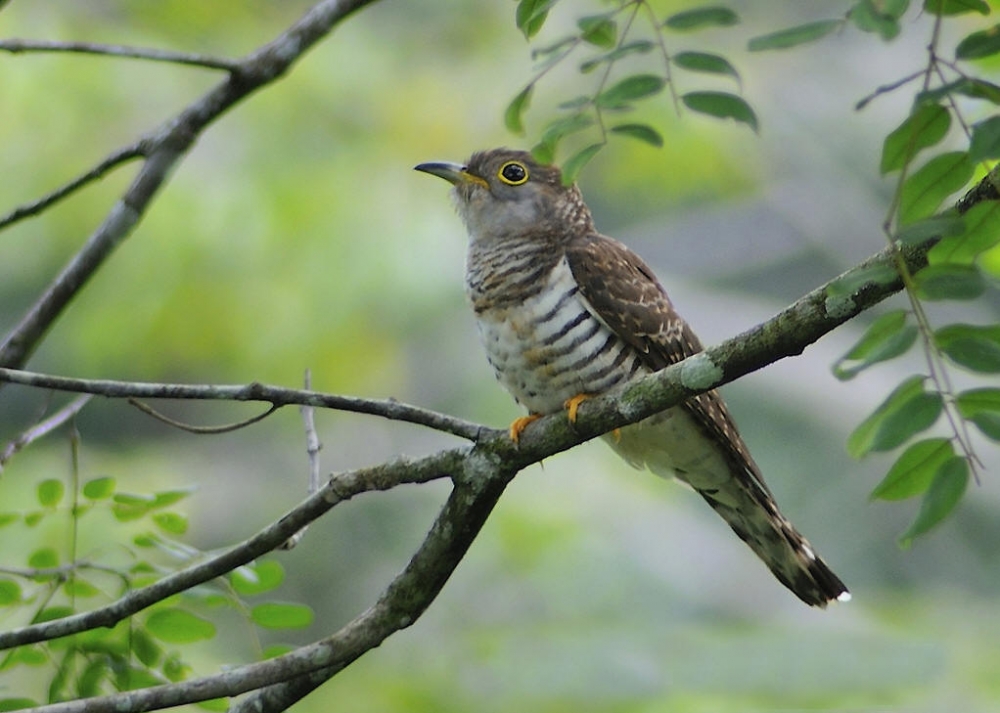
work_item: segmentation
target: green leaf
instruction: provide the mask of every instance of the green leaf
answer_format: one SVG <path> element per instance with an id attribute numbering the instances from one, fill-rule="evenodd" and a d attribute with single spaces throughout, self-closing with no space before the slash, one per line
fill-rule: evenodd
<path id="1" fill-rule="evenodd" d="M 678 53 L 672 57 L 673 63 L 682 68 L 692 71 L 733 76 L 738 82 L 740 78 L 736 69 L 728 60 L 718 55 L 708 53 L 688 51 Z"/>
<path id="2" fill-rule="evenodd" d="M 0 712 L 12 711 L 36 707 L 40 704 L 33 699 L 21 697 L 0 698 Z"/>
<path id="3" fill-rule="evenodd" d="M 972 125 L 972 137 L 970 142 L 969 157 L 971 161 L 976 162 L 1000 157 L 1000 116 L 994 116 Z"/>
<path id="4" fill-rule="evenodd" d="M 687 31 L 701 29 L 707 27 L 723 27 L 738 24 L 739 18 L 735 12 L 727 7 L 721 6 L 708 6 L 685 11 L 672 15 L 665 20 L 664 25 L 669 28 L 675 30 Z"/>
<path id="5" fill-rule="evenodd" d="M 950 152 L 936 156 L 907 178 L 902 187 L 899 210 L 900 223 L 905 226 L 933 215 L 944 200 L 967 184 L 973 174 L 974 165 L 966 152 Z"/>
<path id="6" fill-rule="evenodd" d="M 14 580 L 6 579 L 0 579 L 0 606 L 7 606 L 19 603 L 22 598 L 22 591 L 20 585 Z"/>
<path id="7" fill-rule="evenodd" d="M 585 129 L 594 124 L 595 120 L 588 114 L 579 113 L 551 122 L 546 128 L 539 143 L 532 149 L 532 153 L 539 162 L 545 164 L 553 163 L 559 142 L 567 136 Z"/>
<path id="8" fill-rule="evenodd" d="M 967 487 L 969 476 L 969 468 L 966 460 L 958 456 L 953 456 L 940 465 L 921 503 L 921 507 L 914 521 L 900 539 L 900 546 L 908 547 L 915 537 L 925 533 L 937 525 L 951 512 L 961 499 Z"/>
<path id="9" fill-rule="evenodd" d="M 313 611 L 307 606 L 300 604 L 271 602 L 254 606 L 251 610 L 251 619 L 260 626 L 271 629 L 294 629 L 305 628 L 313 622 L 314 616 Z"/>
<path id="10" fill-rule="evenodd" d="M 275 589 L 283 582 L 285 574 L 281 564 L 275 560 L 264 560 L 251 566 L 241 567 L 233 571 L 230 576 L 231 585 L 240 596 L 249 596 L 258 595 Z"/>
<path id="11" fill-rule="evenodd" d="M 564 164 L 562 170 L 562 181 L 564 185 L 572 185 L 575 181 L 583 167 L 603 148 L 604 143 L 597 143 L 589 146 L 581 150 L 569 158 Z"/>
<path id="12" fill-rule="evenodd" d="M 931 239 L 935 239 L 962 234 L 965 230 L 965 221 L 962 217 L 955 215 L 939 215 L 914 222 L 902 228 L 894 237 L 904 245 L 916 245 L 921 244 Z"/>
<path id="13" fill-rule="evenodd" d="M 38 612 L 33 619 L 33 623 L 42 623 L 64 618 L 75 613 L 74 608 L 63 605 L 56 605 L 47 607 Z"/>
<path id="14" fill-rule="evenodd" d="M 523 115 L 529 105 L 532 93 L 534 88 L 534 84 L 530 84 L 520 91 L 508 105 L 504 113 L 504 123 L 507 129 L 512 133 L 518 135 L 522 135 L 526 132 L 523 123 Z"/>
<path id="15" fill-rule="evenodd" d="M 994 388 L 981 388 L 966 391 L 959 394 L 956 401 L 959 413 L 964 419 L 972 421 L 983 434 L 994 441 L 1000 441 L 1000 389 Z"/>
<path id="16" fill-rule="evenodd" d="M 177 513 L 158 513 L 152 517 L 155 524 L 163 530 L 171 534 L 180 535 L 185 533 L 188 528 L 188 521 L 185 516 Z"/>
<path id="17" fill-rule="evenodd" d="M 928 260 L 931 265 L 947 263 L 960 264 L 972 264 L 979 255 L 1000 242 L 1000 201 L 985 201 L 974 206 L 963 216 L 965 229 L 962 233 L 945 237 L 928 252 Z"/>
<path id="18" fill-rule="evenodd" d="M 650 126 L 645 124 L 624 124 L 611 127 L 610 132 L 627 136 L 642 141 L 655 147 L 662 147 L 663 143 L 663 139 L 659 132 Z"/>
<path id="19" fill-rule="evenodd" d="M 900 169 L 911 161 L 918 152 L 941 141 L 947 133 L 951 123 L 950 113 L 945 107 L 935 104 L 926 104 L 920 106 L 892 132 L 886 137 L 883 147 L 880 169 L 882 175 Z"/>
<path id="20" fill-rule="evenodd" d="M 848 451 L 854 458 L 860 458 L 872 451 L 888 451 L 900 445 L 916 434 L 930 427 L 937 419 L 941 412 L 943 404 L 940 393 L 926 392 L 924 386 L 925 376 L 915 375 L 898 386 L 873 413 L 862 422 L 850 435 L 847 442 Z"/>
<path id="21" fill-rule="evenodd" d="M 923 7 L 924 11 L 935 15 L 946 16 L 950 16 L 962 14 L 970 12 L 978 12 L 983 15 L 988 15 L 990 12 L 990 8 L 986 0 L 924 0 Z"/>
<path id="22" fill-rule="evenodd" d="M 647 53 L 652 50 L 655 46 L 653 42 L 646 40 L 635 40 L 619 46 L 610 51 L 599 56 L 580 63 L 580 68 L 581 72 L 586 73 L 591 71 L 604 63 L 614 62 L 621 58 L 631 54 L 640 54 Z M 586 97 L 587 101 L 589 104 L 589 97 Z"/>
<path id="23" fill-rule="evenodd" d="M 882 286 L 894 283 L 899 280 L 899 275 L 893 267 L 885 264 L 876 264 L 861 268 L 852 270 L 839 277 L 828 285 L 827 294 L 831 297 L 840 297 L 853 295 L 869 285 Z"/>
<path id="24" fill-rule="evenodd" d="M 66 581 L 63 585 L 64 592 L 69 596 L 79 598 L 86 598 L 99 595 L 103 592 L 89 582 L 83 579 L 77 577 Z"/>
<path id="25" fill-rule="evenodd" d="M 952 324 L 938 329 L 934 335 L 935 344 L 955 363 L 976 372 L 987 373 L 1000 373 L 1000 325 L 979 326 L 966 324 Z"/>
<path id="26" fill-rule="evenodd" d="M 978 59 L 991 56 L 1000 52 L 1000 25 L 995 25 L 985 30 L 973 33 L 964 38 L 958 45 L 956 49 L 956 59 L 965 60 Z"/>
<path id="27" fill-rule="evenodd" d="M 871 365 L 894 358 L 906 352 L 914 343 L 918 335 L 918 329 L 913 325 L 907 325 L 908 312 L 902 310 L 897 310 L 880 316 L 870 325 L 861 338 L 848 352 L 834 364 L 833 373 L 839 380 L 849 380 Z"/>
<path id="28" fill-rule="evenodd" d="M 65 490 L 64 484 L 61 480 L 55 479 L 46 479 L 37 484 L 37 497 L 41 506 L 51 508 L 57 506 L 64 496 Z"/>
<path id="29" fill-rule="evenodd" d="M 954 456 L 954 448 L 949 438 L 931 438 L 914 443 L 903 452 L 890 469 L 888 473 L 871 494 L 871 499 L 896 500 L 905 499 L 925 492 L 930 485 L 936 473 L 942 464 Z"/>
<path id="30" fill-rule="evenodd" d="M 785 49 L 818 40 L 839 29 L 844 25 L 844 21 L 839 19 L 812 22 L 756 37 L 750 40 L 748 46 L 749 51 L 753 52 L 778 49 Z"/>
<path id="31" fill-rule="evenodd" d="M 556 53 L 574 43 L 579 39 L 576 35 L 568 35 L 550 44 L 543 47 L 536 47 L 531 49 L 531 57 L 533 61 Z"/>
<path id="32" fill-rule="evenodd" d="M 131 634 L 130 644 L 132 652 L 141 663 L 148 667 L 152 667 L 158 664 L 163 655 L 163 650 L 143 628 L 137 626 L 132 629 Z"/>
<path id="33" fill-rule="evenodd" d="M 84 698 L 88 698 L 93 697 L 101 693 L 101 682 L 107 678 L 110 678 L 111 669 L 107 659 L 103 657 L 95 657 L 90 660 L 81 673 L 77 676 L 76 685 L 76 692 L 79 697 Z"/>
<path id="34" fill-rule="evenodd" d="M 594 124 L 594 120 L 589 114 L 574 114 L 574 115 L 557 120 L 549 124 L 542 135 L 541 143 L 551 146 L 553 152 L 558 144 L 564 137 L 583 130 Z"/>
<path id="35" fill-rule="evenodd" d="M 638 74 L 627 77 L 611 87 L 603 91 L 595 98 L 594 103 L 602 109 L 617 109 L 626 106 L 633 101 L 659 93 L 665 87 L 665 80 L 660 76 L 649 74 Z"/>
<path id="36" fill-rule="evenodd" d="M 20 518 L 19 514 L 15 513 L 11 513 L 0 513 L 0 528 L 18 521 Z"/>
<path id="37" fill-rule="evenodd" d="M 152 508 L 163 508 L 174 504 L 190 496 L 195 491 L 194 487 L 165 491 L 155 493 L 152 504 Z"/>
<path id="38" fill-rule="evenodd" d="M 969 300 L 976 299 L 986 291 L 986 282 L 980 270 L 976 266 L 944 264 L 927 266 L 915 275 L 915 283 L 920 297 L 927 300 L 942 300 L 946 299 L 963 300 Z"/>
<path id="39" fill-rule="evenodd" d="M 28 566 L 34 569 L 51 569 L 59 566 L 59 557 L 55 549 L 50 547 L 43 547 L 33 552 L 28 559 Z"/>
<path id="40" fill-rule="evenodd" d="M 526 39 L 531 39 L 542 28 L 549 11 L 557 0 L 520 0 L 516 9 L 515 16 L 516 25 L 524 35 Z"/>
<path id="41" fill-rule="evenodd" d="M 274 658 L 289 653 L 294 650 L 295 647 L 287 644 L 275 644 L 267 647 L 263 650 L 261 658 L 267 660 L 265 659 Z"/>
<path id="42" fill-rule="evenodd" d="M 909 0 L 882 0 L 876 4 L 875 0 L 859 0 L 852 8 L 849 14 L 851 21 L 862 31 L 877 33 L 886 41 L 893 39 L 900 33 L 899 19 L 909 5 Z"/>
<path id="43" fill-rule="evenodd" d="M 617 24 L 610 17 L 614 13 L 583 17 L 577 20 L 577 24 L 581 31 L 581 36 L 584 41 L 596 46 L 609 49 L 615 46 L 617 38 Z"/>
<path id="44" fill-rule="evenodd" d="M 157 609 L 146 618 L 146 629 L 150 634 L 158 639 L 167 643 L 179 644 L 210 639 L 216 635 L 216 627 L 209 621 L 186 610 L 174 607 Z"/>
<path id="45" fill-rule="evenodd" d="M 681 96 L 681 100 L 690 110 L 719 118 L 730 119 L 746 124 L 756 132 L 758 128 L 757 118 L 751 107 L 742 98 L 728 93 L 712 91 L 700 91 L 685 94 Z"/>
<path id="46" fill-rule="evenodd" d="M 201 709 L 218 713 L 229 710 L 230 706 L 230 701 L 226 698 L 217 698 L 198 702 L 196 705 Z"/>
<path id="47" fill-rule="evenodd" d="M 112 495 L 116 486 L 116 480 L 112 477 L 101 477 L 87 481 L 83 486 L 82 491 L 84 497 L 93 500 L 106 499 Z"/>

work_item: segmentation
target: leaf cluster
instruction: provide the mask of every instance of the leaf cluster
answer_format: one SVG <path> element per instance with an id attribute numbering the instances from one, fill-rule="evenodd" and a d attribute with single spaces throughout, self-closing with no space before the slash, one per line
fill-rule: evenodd
<path id="1" fill-rule="evenodd" d="M 69 491 L 61 479 L 44 479 L 36 485 L 35 508 L 0 512 L 0 527 L 26 541 L 33 538 L 44 541 L 28 551 L 25 569 L 0 568 L 0 609 L 7 618 L 38 626 L 97 608 L 201 558 L 203 554 L 177 539 L 187 531 L 187 516 L 173 508 L 193 491 L 171 490 L 142 494 L 121 490 L 113 477 L 98 477 L 84 482 L 77 493 Z M 22 689 L 16 697 L 0 698 L 0 710 L 10 710 L 185 680 L 193 672 L 180 647 L 217 638 L 220 629 L 213 621 L 221 611 L 235 611 L 252 626 L 275 630 L 304 628 L 312 622 L 312 610 L 302 605 L 277 601 L 246 602 L 276 590 L 284 580 L 284 571 L 276 560 L 265 560 L 236 569 L 210 586 L 197 587 L 152 605 L 140 616 L 120 621 L 115 625 L 8 649 L 0 660 L 0 672 L 49 668 L 47 689 L 38 697 L 28 697 Z M 67 557 L 43 538 L 39 525 L 50 520 L 68 520 L 74 533 L 102 514 L 116 524 L 121 532 L 102 536 L 126 543 L 127 563 L 121 564 L 121 553 L 96 552 L 81 558 L 71 548 Z M 289 647 L 279 646 L 261 650 L 263 658 L 286 652 Z M 203 706 L 214 711 L 226 708 L 222 702 L 206 702 Z"/>
<path id="2" fill-rule="evenodd" d="M 740 22 L 736 12 L 726 7 L 711 7 L 681 12 L 660 20 L 646 0 L 619 0 L 610 11 L 577 19 L 576 32 L 532 51 L 533 58 L 540 62 L 534 78 L 509 103 L 504 114 L 505 125 L 513 134 L 525 134 L 524 118 L 537 84 L 550 70 L 580 49 L 586 56 L 577 64 L 581 75 L 598 75 L 590 92 L 559 103 L 559 115 L 546 125 L 531 152 L 542 162 L 553 163 L 562 141 L 572 138 L 578 146 L 562 164 L 564 181 L 571 185 L 583 168 L 615 135 L 631 138 L 655 147 L 663 146 L 662 133 L 649 122 L 630 120 L 626 115 L 637 110 L 638 103 L 668 91 L 677 107 L 681 105 L 694 112 L 725 119 L 732 119 L 758 130 L 758 118 L 748 103 L 736 93 L 707 89 L 678 93 L 675 86 L 674 69 L 697 75 L 712 75 L 733 80 L 739 88 L 740 76 L 733 64 L 720 54 L 701 51 L 668 52 L 667 38 L 674 39 L 678 34 L 708 28 L 728 27 Z M 551 0 L 519 0 L 515 20 L 525 37 L 530 40 L 540 32 L 555 1 Z M 632 67 L 652 55 L 658 55 L 663 66 L 655 71 L 648 71 L 647 63 L 636 69 Z M 636 25 L 643 25 L 646 31 L 640 32 Z"/>

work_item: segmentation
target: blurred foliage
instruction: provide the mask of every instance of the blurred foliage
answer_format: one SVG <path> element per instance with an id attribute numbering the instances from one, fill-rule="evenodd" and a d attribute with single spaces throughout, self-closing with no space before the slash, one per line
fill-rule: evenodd
<path id="1" fill-rule="evenodd" d="M 440 599 L 412 628 L 394 637 L 298 706 L 296 710 L 385 711 L 742 711 L 805 708 L 819 710 L 986 711 L 998 708 L 997 587 L 998 489 L 990 469 L 954 518 L 903 554 L 894 541 L 920 509 L 866 502 L 879 466 L 850 462 L 842 446 L 848 431 L 895 385 L 871 369 L 842 386 L 823 369 L 864 335 L 863 361 L 906 330 L 890 317 L 865 336 L 860 326 L 830 337 L 792 366 L 779 365 L 726 390 L 731 405 L 784 508 L 853 587 L 855 601 L 827 612 L 804 611 L 694 497 L 626 468 L 597 445 L 582 446 L 520 476 Z M 518 413 L 489 374 L 462 299 L 463 232 L 439 186 L 411 173 L 413 164 L 511 142 L 502 117 L 535 70 L 511 3 L 427 0 L 410 4 L 377 3 L 352 18 L 281 81 L 221 118 L 184 161 L 144 221 L 58 322 L 29 367 L 72 375 L 149 380 L 298 383 L 309 366 L 317 389 L 398 398 L 499 425 Z M 888 21 L 873 19 L 870 37 L 816 21 L 810 4 L 731 2 L 744 30 L 721 24 L 678 35 L 671 52 L 710 50 L 739 72 L 739 90 L 760 118 L 760 139 L 733 123 L 676 114 L 666 91 L 642 98 L 627 123 L 650 126 L 664 142 L 657 151 L 627 135 L 591 160 L 580 180 L 602 230 L 635 244 L 652 262 L 708 342 L 735 333 L 797 297 L 800 283 L 831 276 L 882 245 L 876 229 L 896 188 L 876 178 L 883 138 L 911 112 L 908 99 L 888 95 L 853 115 L 851 101 L 918 68 L 926 42 L 907 25 L 892 46 L 880 43 Z M 176 434 L 117 403 L 93 402 L 79 418 L 81 495 L 111 481 L 117 494 L 167 493 L 199 487 L 183 504 L 123 523 L 108 506 L 80 516 L 79 554 L 176 567 L 155 543 L 184 538 L 186 556 L 229 544 L 279 516 L 303 494 L 306 468 L 298 415 L 284 411 L 247 431 L 210 438 Z M 190 645 L 158 640 L 160 675 L 169 655 L 201 672 L 322 636 L 365 608 L 421 538 L 443 491 L 431 486 L 358 499 L 316 524 L 298 548 L 232 578 L 231 608 L 184 600 L 184 610 L 214 625 L 217 637 Z M 50 190 L 176 112 L 219 80 L 207 71 L 117 59 L 60 55 L 0 55 L 1 212 Z M 11 3 L 0 11 L 4 36 L 119 43 L 240 56 L 266 41 L 309 6 L 308 2 L 207 3 L 47 0 Z M 104 216 L 135 171 L 129 165 L 61 206 L 0 234 L 0 330 L 10 326 Z M 66 553 L 73 481 L 57 436 L 20 453 L 2 472 L 0 510 L 17 516 L 1 529 L 0 562 L 23 568 L 32 553 Z M 413 428 L 342 414 L 318 414 L 326 469 L 341 470 L 454 442 Z M 572 67 L 555 67 L 539 91 L 521 118 L 526 135 L 541 138 L 559 103 L 594 90 Z M 578 20 L 608 13 L 611 3 L 552 4 L 538 42 L 583 32 L 598 55 L 607 52 L 608 25 Z M 43 699 L 60 660 L 32 648 L 14 669 L 0 670 L 0 697 Z M 47 396 L 6 386 L 0 406 L 0 439 L 11 439 L 50 404 Z M 15 627 L 52 582 L 1 585 L 0 623 Z M 167 405 L 164 410 L 198 423 L 241 419 L 248 406 Z M 281 560 L 281 602 L 306 601 L 313 610 L 259 607 L 259 581 L 270 582 Z M 688 69 L 683 92 L 734 88 L 733 75 Z M 773 43 L 823 39 L 791 54 L 747 52 L 746 39 Z M 994 428 L 990 394 L 958 403 L 965 416 Z M 949 19 L 950 47 L 982 29 L 981 18 Z M 661 21 L 697 6 L 664 0 L 649 3 Z M 982 320 L 997 318 L 995 295 L 964 308 Z M 76 685 L 92 686 L 96 670 L 75 658 Z M 250 624 L 284 623 L 307 628 L 275 634 Z M 150 630 L 178 618 L 167 609 Z M 938 147 L 958 151 L 953 131 Z M 998 65 L 976 59 L 987 78 Z M 77 607 L 93 606 L 77 587 Z M 120 627 L 102 634 L 120 644 Z M 133 626 L 150 628 L 148 611 Z"/>

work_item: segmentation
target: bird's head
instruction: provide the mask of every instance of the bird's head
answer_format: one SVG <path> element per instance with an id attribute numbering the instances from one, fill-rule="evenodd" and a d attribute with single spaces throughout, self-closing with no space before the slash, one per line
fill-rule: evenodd
<path id="1" fill-rule="evenodd" d="M 443 178 L 453 184 L 457 208 L 473 241 L 491 242 L 542 236 L 552 239 L 567 239 L 575 234 L 594 230 L 590 214 L 576 186 L 563 186 L 560 170 L 556 167 L 539 163 L 528 152 L 506 149 L 495 149 L 476 153 L 464 164 L 436 162 L 419 164 L 415 169 Z"/>

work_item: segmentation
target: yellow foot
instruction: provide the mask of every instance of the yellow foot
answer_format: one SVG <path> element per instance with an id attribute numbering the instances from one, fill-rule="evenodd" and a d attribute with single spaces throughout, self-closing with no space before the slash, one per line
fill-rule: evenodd
<path id="1" fill-rule="evenodd" d="M 612 435 L 616 444 L 621 442 L 621 428 L 616 428 L 611 431 Z"/>
<path id="2" fill-rule="evenodd" d="M 577 412 L 579 405 L 590 397 L 589 394 L 581 393 L 565 401 L 563 405 L 568 411 L 568 419 L 571 423 L 575 423 L 577 419 Z"/>
<path id="3" fill-rule="evenodd" d="M 516 444 L 519 442 L 520 435 L 527 426 L 534 421 L 542 417 L 540 414 L 528 414 L 530 415 L 518 418 L 512 422 L 509 428 L 509 435 L 512 441 Z"/>

